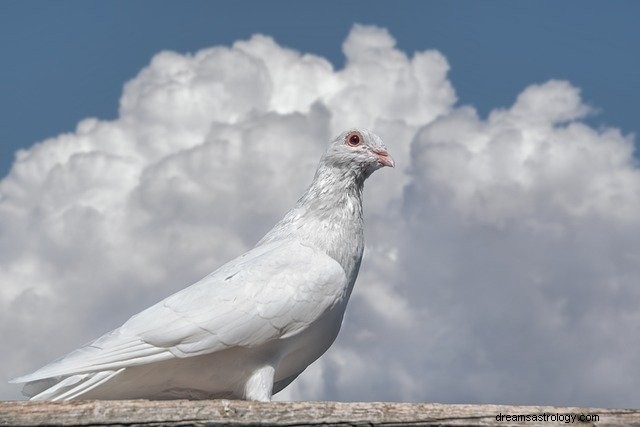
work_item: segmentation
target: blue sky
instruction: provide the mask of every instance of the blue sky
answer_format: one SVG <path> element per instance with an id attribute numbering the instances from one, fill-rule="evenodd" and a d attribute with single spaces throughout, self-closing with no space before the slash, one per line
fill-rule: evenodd
<path id="1" fill-rule="evenodd" d="M 619 127 L 624 132 L 638 132 L 637 101 L 640 97 L 640 83 L 637 77 L 640 61 L 638 54 L 640 3 L 632 1 L 599 2 L 595 1 L 478 2 L 470 1 L 414 1 L 392 2 L 333 1 L 313 2 L 281 1 L 140 1 L 59 1 L 0 1 L 0 46 L 4 64 L 0 69 L 0 114 L 3 118 L 0 130 L 0 175 L 8 172 L 15 150 L 60 133 L 73 131 L 77 122 L 86 117 L 115 119 L 123 83 L 135 76 L 154 54 L 162 50 L 193 52 L 204 47 L 231 43 L 259 32 L 273 36 L 279 44 L 326 57 L 340 68 L 344 61 L 340 45 L 354 22 L 384 26 L 394 35 L 400 49 L 409 52 L 435 48 L 446 56 L 451 66 L 450 76 L 461 104 L 473 104 L 482 115 L 491 109 L 510 105 L 518 93 L 529 84 L 554 78 L 566 79 L 582 89 L 583 100 L 597 109 L 597 114 L 587 120 L 593 123 Z"/>

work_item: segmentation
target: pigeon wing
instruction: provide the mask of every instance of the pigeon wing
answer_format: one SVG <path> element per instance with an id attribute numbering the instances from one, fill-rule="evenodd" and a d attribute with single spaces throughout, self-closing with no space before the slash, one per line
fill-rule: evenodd
<path id="1" fill-rule="evenodd" d="M 323 252 L 295 241 L 285 241 L 262 245 L 229 263 L 194 285 L 169 297 L 157 305 L 139 315 L 123 326 L 137 329 L 148 322 L 147 316 L 161 316 L 170 320 L 170 333 L 165 326 L 137 333 L 146 342 L 155 346 L 168 348 L 177 357 L 194 356 L 237 346 L 254 347 L 276 338 L 286 338 L 301 332 L 346 296 L 347 277 L 340 264 Z"/>
<path id="2" fill-rule="evenodd" d="M 290 337 L 304 330 L 327 311 L 346 297 L 347 278 L 340 264 L 323 252 L 295 241 L 280 241 L 259 246 L 231 261 L 198 282 L 176 293 L 132 317 L 119 328 L 104 335 L 95 341 L 44 367 L 32 374 L 12 380 L 18 383 L 87 372 L 106 370 L 210 353 L 237 346 L 254 347 L 274 339 Z"/>

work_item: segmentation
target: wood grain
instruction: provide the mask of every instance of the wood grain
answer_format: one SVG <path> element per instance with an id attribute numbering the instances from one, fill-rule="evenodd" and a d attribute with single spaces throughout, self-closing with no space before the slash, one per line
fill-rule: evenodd
<path id="1" fill-rule="evenodd" d="M 0 402 L 0 425 L 98 425 L 109 426 L 210 425 L 233 426 L 241 425 L 284 426 L 318 425 L 327 426 L 358 426 L 362 425 L 385 426 L 407 425 L 420 426 L 490 425 L 511 426 L 543 426 L 567 424 L 608 426 L 613 425 L 640 425 L 640 410 L 539 406 L 471 405 L 457 404 L 360 402 L 356 403 L 330 402 L 274 402 L 268 403 L 222 400 L 191 401 L 185 400 L 161 401 L 136 400 L 113 401 L 34 402 L 16 401 Z M 597 415 L 597 419 L 585 422 L 578 419 L 580 415 Z M 575 416 L 572 422 L 566 423 L 567 416 Z M 520 415 L 515 420 L 506 416 Z"/>

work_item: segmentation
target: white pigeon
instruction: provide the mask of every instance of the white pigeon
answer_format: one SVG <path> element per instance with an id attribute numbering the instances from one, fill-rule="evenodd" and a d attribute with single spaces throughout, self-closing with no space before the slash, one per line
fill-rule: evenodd
<path id="1" fill-rule="evenodd" d="M 311 185 L 293 208 L 250 250 L 197 282 L 133 316 L 121 326 L 79 349 L 31 374 L 14 379 L 12 383 L 26 383 L 22 392 L 32 400 L 111 399 L 179 399 L 229 398 L 268 401 L 291 382 L 330 347 L 339 332 L 346 306 L 359 270 L 364 248 L 362 196 L 364 180 L 382 166 L 394 167 L 394 163 L 380 137 L 367 130 L 352 130 L 342 134 L 330 143 L 320 162 Z"/>

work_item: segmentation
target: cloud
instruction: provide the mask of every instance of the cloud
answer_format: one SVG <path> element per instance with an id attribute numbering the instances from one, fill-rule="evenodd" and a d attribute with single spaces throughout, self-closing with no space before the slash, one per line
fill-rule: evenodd
<path id="1" fill-rule="evenodd" d="M 582 121 L 592 111 L 569 82 L 553 80 L 525 88 L 511 107 L 497 108 L 482 119 L 471 106 L 457 106 L 445 56 L 435 50 L 408 55 L 397 49 L 391 34 L 379 27 L 355 25 L 344 43 L 345 68 L 337 70 L 324 58 L 287 49 L 265 35 L 188 54 L 161 52 L 124 87 L 117 120 L 84 119 L 74 132 L 45 140 L 19 153 L 10 173 L 0 184 L 0 329 L 5 342 L 0 377 L 10 377 L 29 371 L 122 323 L 132 314 L 190 283 L 253 245 L 294 202 L 310 181 L 326 141 L 348 126 L 373 127 L 385 140 L 400 167 L 373 175 L 365 189 L 368 250 L 337 344 L 279 396 L 297 399 L 386 400 L 636 406 L 640 400 L 635 370 L 640 358 L 640 345 L 633 338 L 640 327 L 638 279 L 640 275 L 640 177 L 632 138 L 614 129 L 594 129 Z M 19 398 L 18 387 L 0 384 L 2 398 Z"/>

